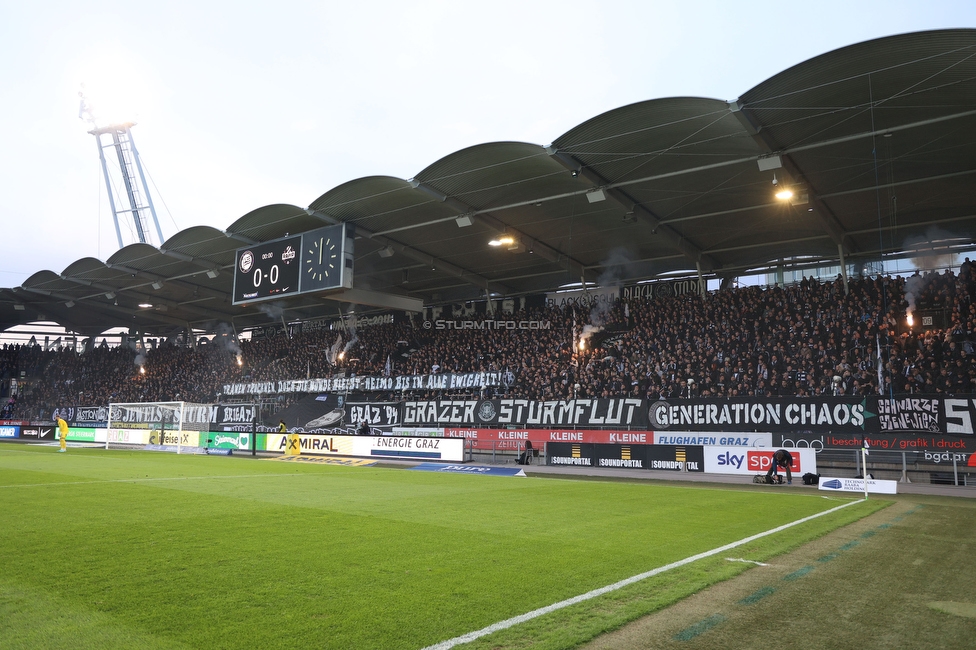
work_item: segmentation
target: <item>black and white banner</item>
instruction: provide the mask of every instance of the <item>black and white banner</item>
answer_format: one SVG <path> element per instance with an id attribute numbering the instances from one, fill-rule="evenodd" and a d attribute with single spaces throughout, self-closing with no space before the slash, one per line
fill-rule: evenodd
<path id="1" fill-rule="evenodd" d="M 461 390 L 503 386 L 505 382 L 504 372 L 452 373 L 448 372 L 428 375 L 402 375 L 393 377 L 373 376 L 364 376 L 306 379 L 227 384 L 222 386 L 222 395 L 227 396 L 258 395 L 272 395 L 293 393 L 348 392 L 393 392 L 413 390 Z"/>
<path id="2" fill-rule="evenodd" d="M 421 425 L 472 426 L 513 425 L 531 427 L 626 427 L 645 428 L 647 424 L 645 400 L 634 398 L 615 399 L 585 399 L 550 401 L 541 401 L 517 399 L 481 400 L 440 400 L 403 402 L 403 424 L 407 426 Z"/>

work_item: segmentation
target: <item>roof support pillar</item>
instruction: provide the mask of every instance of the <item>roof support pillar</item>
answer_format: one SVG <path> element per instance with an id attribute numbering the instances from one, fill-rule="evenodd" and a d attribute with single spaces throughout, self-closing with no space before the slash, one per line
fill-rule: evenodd
<path id="1" fill-rule="evenodd" d="M 845 255 L 843 245 L 838 244 L 838 250 L 844 289 L 845 296 L 849 294 L 848 277 L 847 268 L 845 259 Z"/>

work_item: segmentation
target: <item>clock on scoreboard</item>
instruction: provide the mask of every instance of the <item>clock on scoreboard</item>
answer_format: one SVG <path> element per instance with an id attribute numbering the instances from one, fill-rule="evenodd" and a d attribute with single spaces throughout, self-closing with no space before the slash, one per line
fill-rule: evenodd
<path id="1" fill-rule="evenodd" d="M 352 287 L 353 263 L 353 229 L 344 223 L 236 250 L 233 301 L 235 305 L 280 298 L 301 293 Z"/>

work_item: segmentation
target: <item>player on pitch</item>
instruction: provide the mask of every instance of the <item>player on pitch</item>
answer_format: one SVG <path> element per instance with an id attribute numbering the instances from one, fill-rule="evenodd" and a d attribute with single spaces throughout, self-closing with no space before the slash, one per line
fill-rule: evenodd
<path id="1" fill-rule="evenodd" d="M 67 422 L 58 413 L 55 417 L 59 434 L 59 439 L 60 447 L 59 452 L 66 452 L 66 438 L 69 430 Z"/>

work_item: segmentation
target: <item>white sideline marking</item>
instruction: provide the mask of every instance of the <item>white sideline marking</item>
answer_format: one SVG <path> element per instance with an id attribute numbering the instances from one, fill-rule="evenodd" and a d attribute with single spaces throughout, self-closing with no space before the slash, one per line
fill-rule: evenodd
<path id="1" fill-rule="evenodd" d="M 448 650 L 458 645 L 465 644 L 480 638 L 563 608 L 589 600 L 662 573 L 726 551 L 839 510 L 864 501 L 860 499 L 777 527 L 728 544 L 622 580 L 607 586 L 599 588 L 575 597 L 498 622 L 476 631 L 426 647 L 422 650 Z"/>
<path id="2" fill-rule="evenodd" d="M 150 482 L 195 480 L 218 479 L 234 479 L 290 476 L 302 476 L 306 474 L 261 474 L 257 475 L 223 475 L 188 477 L 133 478 L 91 481 L 58 482 L 35 484 L 26 484 L 0 485 L 0 489 L 11 488 L 36 487 L 63 486 L 72 485 L 85 485 L 119 483 L 131 483 Z"/>
<path id="3" fill-rule="evenodd" d="M 736 562 L 749 563 L 754 564 L 758 566 L 764 566 L 762 567 L 770 566 L 769 564 L 742 558 L 726 558 L 727 561 Z"/>

